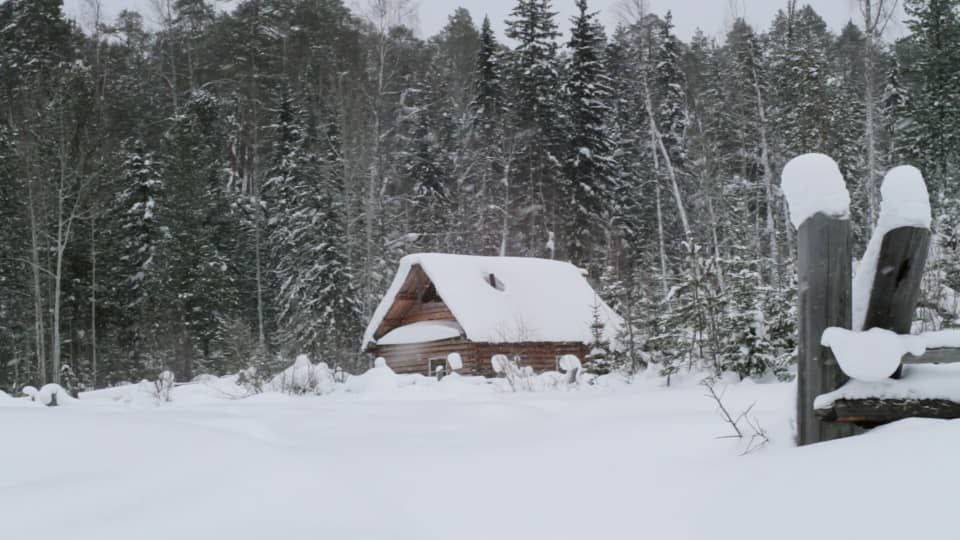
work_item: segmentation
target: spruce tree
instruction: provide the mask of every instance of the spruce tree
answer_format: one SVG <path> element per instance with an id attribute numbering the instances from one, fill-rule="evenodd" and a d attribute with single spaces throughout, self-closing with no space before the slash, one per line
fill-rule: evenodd
<path id="1" fill-rule="evenodd" d="M 477 252 L 486 255 L 501 254 L 504 237 L 503 225 L 507 219 L 509 187 L 503 176 L 510 170 L 507 163 L 511 158 L 511 145 L 505 131 L 506 112 L 506 96 L 503 79 L 503 68 L 501 64 L 503 52 L 492 29 L 489 18 L 485 17 L 481 28 L 480 45 L 476 59 L 474 99 L 471 104 L 471 146 L 477 154 L 480 165 L 477 184 L 476 227 L 478 231 Z"/>
<path id="2" fill-rule="evenodd" d="M 161 316 L 171 300 L 164 258 L 170 231 L 165 219 L 163 175 L 156 157 L 145 149 L 142 140 L 133 140 L 126 145 L 120 180 L 122 191 L 113 210 L 117 226 L 112 239 L 117 255 L 111 274 L 123 285 L 114 289 L 113 302 L 121 315 L 124 328 L 124 342 L 128 348 L 128 354 L 120 358 L 107 360 L 117 364 L 104 366 L 114 380 L 135 380 L 154 375 L 151 371 L 162 372 L 162 360 L 150 355 L 161 345 L 155 330 L 169 322 Z"/>
<path id="3" fill-rule="evenodd" d="M 566 79 L 563 90 L 564 94 L 569 148 L 564 162 L 566 202 L 564 213 L 567 217 L 565 241 L 569 258 L 575 264 L 591 267 L 591 275 L 598 276 L 603 265 L 600 239 L 604 237 L 606 225 L 611 216 L 611 199 L 614 188 L 615 165 L 612 158 L 614 144 L 610 137 L 611 101 L 612 92 L 604 58 L 606 39 L 594 13 L 588 11 L 586 0 L 577 0 L 579 15 L 573 19 L 574 25 L 570 42 L 571 56 L 566 69 Z"/>
<path id="4" fill-rule="evenodd" d="M 655 58 L 654 76 L 656 87 L 657 118 L 662 139 L 675 166 L 682 167 L 687 158 L 687 148 L 686 133 L 689 121 L 687 109 L 687 81 L 681 65 L 681 45 L 673 31 L 672 13 L 668 12 L 663 23 L 660 27 L 660 31 Z"/>
<path id="5" fill-rule="evenodd" d="M 517 217 L 512 254 L 552 257 L 556 255 L 555 238 L 561 217 L 559 209 L 562 192 L 561 174 L 559 169 L 561 146 L 559 129 L 562 124 L 558 87 L 560 82 L 556 39 L 560 36 L 555 22 L 550 0 L 518 0 L 507 22 L 506 36 L 518 44 L 509 54 L 508 78 L 511 91 L 509 105 L 512 115 L 511 130 L 516 130 L 520 149 L 510 179 L 511 207 L 504 210 Z"/>
<path id="6" fill-rule="evenodd" d="M 906 0 L 905 5 L 911 33 L 900 45 L 905 77 L 911 89 L 909 96 L 909 130 L 902 135 L 911 157 L 923 171 L 929 183 L 934 204 L 938 206 L 942 197 L 957 195 L 958 163 L 960 159 L 960 104 L 956 92 L 960 79 L 960 0 Z"/>
<path id="7" fill-rule="evenodd" d="M 173 119 L 165 140 L 164 165 L 164 184 L 172 239 L 165 264 L 169 265 L 170 281 L 178 285 L 178 293 L 169 306 L 172 310 L 170 321 L 165 329 L 170 335 L 165 342 L 173 344 L 173 358 L 169 363 L 179 380 L 189 380 L 200 371 L 219 371 L 223 369 L 221 347 L 223 323 L 236 312 L 239 294 L 236 277 L 236 265 L 231 255 L 235 252 L 239 234 L 239 222 L 227 194 L 220 142 L 223 137 L 223 103 L 215 95 L 203 90 L 192 92 L 180 112 Z"/>
<path id="8" fill-rule="evenodd" d="M 357 333 L 359 310 L 355 284 L 348 265 L 344 232 L 343 193 L 343 168 L 339 130 L 333 121 L 323 128 L 322 157 L 310 150 L 303 110 L 298 107 L 291 90 L 285 89 L 280 96 L 276 122 L 273 164 L 268 174 L 265 194 L 269 207 L 269 240 L 278 290 L 279 335 L 285 350 L 295 354 L 305 352 L 334 364 L 349 360 L 341 356 L 350 352 Z"/>

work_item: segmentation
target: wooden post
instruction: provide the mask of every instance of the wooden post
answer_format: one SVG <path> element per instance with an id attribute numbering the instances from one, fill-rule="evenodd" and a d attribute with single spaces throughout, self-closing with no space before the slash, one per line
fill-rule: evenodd
<path id="1" fill-rule="evenodd" d="M 802 223 L 798 231 L 798 324 L 799 328 L 797 409 L 797 443 L 803 445 L 845 437 L 855 433 L 855 426 L 823 422 L 814 412 L 814 400 L 818 396 L 835 390 L 847 381 L 830 349 L 820 344 L 823 332 L 830 327 L 850 328 L 852 284 L 850 225 L 849 219 L 832 217 L 819 213 Z"/>
<path id="2" fill-rule="evenodd" d="M 902 227 L 888 232 L 883 239 L 877 263 L 877 268 L 872 287 L 862 330 L 877 328 L 885 329 L 901 334 L 910 334 L 915 310 L 921 293 L 921 284 L 930 242 L 930 231 L 924 228 L 914 227 Z M 893 377 L 899 379 L 902 371 L 902 364 Z"/>

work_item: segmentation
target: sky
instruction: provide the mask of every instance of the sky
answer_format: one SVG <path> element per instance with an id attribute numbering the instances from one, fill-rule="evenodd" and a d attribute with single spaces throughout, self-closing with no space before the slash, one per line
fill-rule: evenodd
<path id="1" fill-rule="evenodd" d="M 678 36 L 687 41 L 698 28 L 713 36 L 721 37 L 733 18 L 732 4 L 738 5 L 737 11 L 759 30 L 767 29 L 776 12 L 786 4 L 786 0 L 649 0 L 651 11 L 663 14 L 668 10 L 672 10 Z M 465 7 L 470 11 L 478 25 L 485 15 L 489 15 L 496 31 L 502 36 L 504 22 L 517 0 L 419 0 L 419 14 L 416 26 L 421 36 L 426 37 L 434 34 L 442 28 L 450 14 L 458 7 Z M 852 18 L 858 22 L 859 13 L 854 0 L 807 0 L 821 15 L 836 32 Z M 101 0 L 106 19 L 110 21 L 121 9 L 137 9 L 150 21 L 152 17 L 151 0 Z M 623 0 L 589 0 L 591 8 L 601 12 L 601 19 L 610 30 L 615 26 L 620 18 L 619 6 Z M 559 12 L 558 21 L 561 30 L 566 34 L 570 26 L 569 20 L 575 12 L 575 0 L 553 0 L 554 10 Z M 66 12 L 84 24 L 91 20 L 86 5 L 87 0 L 65 0 Z M 902 13 L 888 27 L 888 35 L 895 37 L 903 34 Z M 347 0 L 347 5 L 356 6 L 366 0 Z"/>

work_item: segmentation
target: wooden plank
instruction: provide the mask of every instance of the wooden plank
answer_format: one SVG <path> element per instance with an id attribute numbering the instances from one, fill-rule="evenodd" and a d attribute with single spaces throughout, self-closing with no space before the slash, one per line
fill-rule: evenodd
<path id="1" fill-rule="evenodd" d="M 908 354 L 903 359 L 903 364 L 945 364 L 960 363 L 960 349 L 954 348 L 945 348 L 941 349 L 928 349 L 925 354 L 919 357 Z"/>
<path id="2" fill-rule="evenodd" d="M 847 381 L 830 349 L 820 345 L 822 333 L 829 327 L 851 328 L 851 287 L 850 222 L 818 214 L 804 221 L 798 232 L 798 314 L 799 318 L 797 416 L 798 443 L 803 445 L 840 438 L 854 434 L 854 426 L 824 422 L 815 415 L 813 404 L 817 396 L 833 391 Z"/>
<path id="3" fill-rule="evenodd" d="M 883 239 L 864 323 L 863 330 L 878 328 L 890 330 L 899 334 L 910 334 L 914 315 L 921 293 L 920 288 L 930 243 L 930 233 L 928 229 L 913 227 L 903 227 L 887 232 Z M 902 366 L 894 373 L 894 378 L 901 378 Z"/>
<path id="4" fill-rule="evenodd" d="M 919 400 L 905 399 L 888 399 L 871 398 L 871 399 L 837 400 L 830 409 L 817 409 L 816 414 L 823 420 L 827 422 L 853 424 L 861 427 L 870 428 L 907 418 L 917 417 L 939 419 L 960 419 L 960 403 L 942 399 L 923 399 Z"/>

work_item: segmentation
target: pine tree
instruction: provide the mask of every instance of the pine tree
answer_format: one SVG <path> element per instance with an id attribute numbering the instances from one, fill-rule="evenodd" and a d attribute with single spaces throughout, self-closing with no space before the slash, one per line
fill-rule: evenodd
<path id="1" fill-rule="evenodd" d="M 615 165 L 612 157 L 614 144 L 610 136 L 611 107 L 610 103 L 612 92 L 604 58 L 606 39 L 594 13 L 588 12 L 586 0 L 578 0 L 579 15 L 573 19 L 574 26 L 569 46 L 572 52 L 566 70 L 566 79 L 563 90 L 568 128 L 569 151 L 564 164 L 566 179 L 566 205 L 562 214 L 567 216 L 566 242 L 568 256 L 574 264 L 589 265 L 594 276 L 599 276 L 603 261 L 598 249 L 603 246 L 596 240 L 605 236 L 605 227 L 611 216 L 611 199 L 614 188 Z"/>
<path id="2" fill-rule="evenodd" d="M 26 259 L 28 244 L 24 237 L 26 210 L 22 195 L 23 182 L 18 171 L 18 161 L 14 132 L 0 120 L 0 356 L 9 360 L 0 363 L 0 388 L 11 390 L 20 390 L 16 385 L 33 380 L 32 363 L 28 361 L 32 333 L 25 316 L 20 315 L 28 312 L 30 306 L 26 300 L 29 296 L 24 277 L 28 272 L 22 261 Z"/>
<path id="3" fill-rule="evenodd" d="M 719 355 L 718 371 L 734 372 L 742 379 L 754 376 L 762 376 L 775 364 L 776 352 L 768 337 L 764 317 L 762 298 L 757 295 L 757 286 L 762 280 L 757 271 L 734 261 L 730 266 L 731 270 L 727 292 L 726 313 L 724 319 Z"/>
<path id="4" fill-rule="evenodd" d="M 164 265 L 165 249 L 171 233 L 165 222 L 163 175 L 156 157 L 145 149 L 142 141 L 136 140 L 127 143 L 121 171 L 120 185 L 123 189 L 113 211 L 117 225 L 113 242 L 117 247 L 115 263 L 110 274 L 123 285 L 114 289 L 113 303 L 122 315 L 125 329 L 124 341 L 130 352 L 115 364 L 103 366 L 115 380 L 138 380 L 163 370 L 163 360 L 149 355 L 160 346 L 155 330 L 168 322 L 159 315 L 165 312 L 165 305 L 170 301 L 167 270 Z"/>
<path id="5" fill-rule="evenodd" d="M 554 257 L 557 251 L 553 238 L 557 235 L 561 189 L 559 165 L 561 148 L 558 121 L 561 110 L 558 89 L 560 80 L 556 39 L 560 36 L 555 22 L 550 0 L 519 0 L 507 22 L 506 36 L 518 43 L 510 54 L 507 70 L 511 92 L 509 105 L 512 115 L 511 129 L 518 132 L 520 150 L 510 178 L 511 207 L 506 210 L 513 216 L 521 216 L 514 231 L 515 247 L 510 250 L 526 255 Z"/>
<path id="6" fill-rule="evenodd" d="M 480 46 L 476 57 L 474 98 L 471 105 L 477 133 L 481 137 L 496 134 L 500 127 L 500 123 L 505 112 L 505 92 L 503 86 L 501 65 L 501 48 L 492 29 L 489 17 L 485 17 L 482 25 L 480 37 Z"/>
<path id="7" fill-rule="evenodd" d="M 937 206 L 941 197 L 956 195 L 957 164 L 960 153 L 960 106 L 956 97 L 956 90 L 960 81 L 960 0 L 906 0 L 905 5 L 911 35 L 901 43 L 901 60 L 910 89 L 909 129 L 903 134 L 912 159 L 918 164 L 930 184 L 932 199 Z"/>
<path id="8" fill-rule="evenodd" d="M 682 167 L 687 158 L 687 148 L 686 133 L 689 122 L 686 89 L 688 84 L 680 63 L 681 45 L 673 32 L 672 12 L 668 12 L 664 21 L 660 28 L 660 32 L 655 59 L 654 75 L 656 88 L 657 119 L 661 136 L 675 166 Z"/>
<path id="9" fill-rule="evenodd" d="M 222 103 L 216 96 L 202 90 L 191 93 L 181 112 L 173 118 L 171 127 L 166 136 L 166 147 L 162 159 L 164 163 L 164 182 L 171 235 L 169 251 L 165 262 L 169 269 L 171 283 L 177 284 L 178 293 L 169 307 L 172 311 L 170 321 L 165 329 L 171 335 L 164 341 L 173 344 L 173 359 L 169 361 L 179 380 L 190 380 L 199 370 L 219 372 L 223 370 L 221 348 L 223 323 L 237 311 L 238 296 L 235 264 L 231 255 L 237 251 L 236 243 L 240 237 L 239 222 L 226 192 L 223 159 L 219 142 L 223 140 Z"/>
<path id="10" fill-rule="evenodd" d="M 471 134 L 470 145 L 477 154 L 480 165 L 477 175 L 476 227 L 478 231 L 477 252 L 486 255 L 502 254 L 504 238 L 504 224 L 508 218 L 508 181 L 503 177 L 509 172 L 510 146 L 504 127 L 506 116 L 506 96 L 502 78 L 502 50 L 491 27 L 489 18 L 485 17 L 481 28 L 480 45 L 476 58 L 474 99 L 471 104 Z"/>
<path id="11" fill-rule="evenodd" d="M 273 162 L 265 189 L 270 215 L 269 236 L 276 279 L 279 284 L 278 295 L 279 336 L 286 350 L 295 353 L 306 352 L 318 359 L 329 359 L 334 365 L 346 361 L 341 356 L 351 350 L 349 344 L 355 341 L 358 326 L 359 306 L 354 283 L 347 261 L 344 233 L 343 194 L 343 170 L 340 137 L 336 123 L 332 122 L 325 128 L 321 147 L 325 150 L 322 158 L 309 150 L 303 111 L 297 105 L 291 92 L 284 89 L 279 101 Z"/>
<path id="12" fill-rule="evenodd" d="M 613 214 L 611 220 L 615 225 L 614 239 L 620 246 L 619 272 L 628 277 L 634 269 L 644 267 L 643 255 L 655 251 L 656 228 L 653 191 L 650 179 L 654 177 L 654 161 L 646 127 L 649 123 L 644 105 L 640 81 L 641 53 L 638 47 L 636 29 L 619 26 L 614 34 L 606 56 L 613 97 L 612 108 L 612 138 L 615 143 L 614 153 L 616 168 L 616 177 L 610 205 Z"/>

